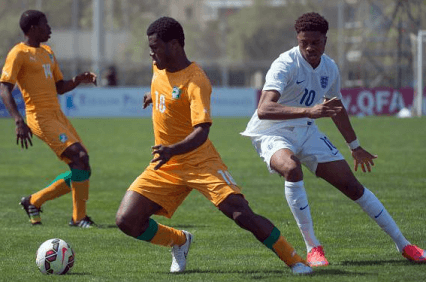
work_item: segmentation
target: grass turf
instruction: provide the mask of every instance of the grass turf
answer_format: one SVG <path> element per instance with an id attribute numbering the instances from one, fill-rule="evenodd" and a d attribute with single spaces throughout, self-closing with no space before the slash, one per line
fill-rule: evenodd
<path id="1" fill-rule="evenodd" d="M 145 168 L 151 157 L 150 148 L 153 144 L 151 119 L 71 119 L 89 151 L 93 171 L 87 212 L 101 228 L 89 230 L 74 229 L 67 225 L 72 213 L 71 194 L 46 203 L 43 207 L 42 226 L 30 226 L 27 216 L 18 204 L 21 197 L 32 193 L 47 185 L 59 174 L 67 170 L 67 166 L 59 161 L 44 143 L 34 137 L 34 146 L 25 151 L 15 145 L 14 125 L 11 119 L 0 119 L 0 218 L 0 281 L 102 281 L 245 281 L 249 280 L 278 281 L 289 279 L 293 281 L 426 281 L 426 265 L 411 264 L 398 254 L 391 240 L 359 207 L 326 183 L 305 170 L 305 182 L 317 235 L 324 247 L 331 266 L 317 269 L 314 275 L 307 277 L 295 277 L 272 252 L 222 214 L 196 191 L 191 194 L 171 219 L 155 217 L 158 222 L 192 232 L 196 238 L 189 255 L 187 270 L 184 274 L 169 274 L 171 257 L 168 249 L 152 245 L 127 237 L 114 226 L 115 214 L 123 195 L 130 184 Z M 424 118 L 398 119 L 392 117 L 352 118 L 352 123 L 364 148 L 378 156 L 372 173 L 355 172 L 360 181 L 380 198 L 409 241 L 426 248 L 423 201 L 426 197 L 426 135 Z M 271 219 L 301 255 L 306 256 L 305 246 L 283 195 L 283 180 L 276 175 L 270 175 L 248 139 L 239 135 L 249 118 L 215 118 L 210 137 L 227 165 L 231 174 L 240 186 L 254 211 Z M 69 275 L 48 278 L 37 271 L 34 254 L 41 242 L 54 237 L 61 238 L 70 243 L 76 254 L 76 263 Z M 317 120 L 320 127 L 352 164 L 350 153 L 339 133 L 330 120 Z"/>

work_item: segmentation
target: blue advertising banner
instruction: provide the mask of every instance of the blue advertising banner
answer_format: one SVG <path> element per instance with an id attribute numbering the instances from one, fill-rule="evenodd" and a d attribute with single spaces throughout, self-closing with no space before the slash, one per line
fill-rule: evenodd
<path id="1" fill-rule="evenodd" d="M 117 88 L 77 88 L 65 94 L 58 97 L 63 111 L 66 116 L 73 117 L 147 117 L 151 116 L 151 108 L 143 109 L 143 97 L 145 93 L 150 91 L 150 87 L 132 88 L 127 88 L 123 87 Z"/>
<path id="2" fill-rule="evenodd" d="M 143 109 L 143 97 L 145 93 L 150 91 L 150 87 L 132 88 L 96 88 L 77 88 L 70 92 L 63 95 L 59 96 L 61 107 L 66 116 L 73 117 L 150 117 L 152 112 L 152 105 L 146 109 Z M 254 112 L 257 105 L 256 90 L 251 88 L 213 88 L 211 99 L 211 112 L 212 116 L 236 117 L 236 116 L 245 117 L 250 117 Z"/>
<path id="3" fill-rule="evenodd" d="M 18 87 L 15 87 L 12 92 L 12 95 L 15 100 L 16 103 L 19 111 L 22 116 L 24 117 L 25 115 L 25 103 L 23 99 L 20 91 Z M 10 117 L 10 116 L 4 104 L 3 103 L 2 99 L 0 99 L 0 117 Z"/>

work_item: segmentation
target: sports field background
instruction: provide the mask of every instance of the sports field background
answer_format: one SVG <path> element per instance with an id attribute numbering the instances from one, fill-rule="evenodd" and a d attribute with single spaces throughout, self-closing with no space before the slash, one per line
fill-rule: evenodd
<path id="1" fill-rule="evenodd" d="M 196 236 L 188 258 L 187 271 L 183 274 L 168 274 L 172 256 L 167 248 L 152 245 L 127 237 L 115 227 L 115 214 L 123 195 L 130 184 L 145 168 L 151 157 L 150 148 L 153 144 L 151 119 L 71 119 L 88 149 L 93 170 L 87 214 L 101 227 L 97 229 L 85 230 L 67 227 L 72 214 L 71 193 L 43 205 L 42 226 L 31 226 L 25 213 L 18 204 L 21 197 L 28 195 L 47 185 L 59 174 L 67 170 L 67 166 L 59 161 L 46 145 L 36 138 L 30 150 L 21 150 L 15 143 L 14 124 L 11 119 L 0 119 L 0 281 L 247 281 L 251 280 L 270 281 L 426 281 L 426 265 L 413 265 L 398 254 L 392 241 L 359 207 L 322 180 L 317 179 L 305 169 L 305 181 L 317 235 L 323 244 L 331 266 L 318 269 L 311 277 L 297 277 L 268 249 L 222 214 L 196 191 L 191 194 L 171 219 L 155 217 L 158 222 L 190 231 Z M 391 117 L 369 117 L 365 118 L 353 118 L 352 122 L 362 146 L 379 157 L 372 173 L 355 172 L 361 182 L 379 197 L 402 230 L 407 239 L 426 249 L 425 201 L 426 197 L 426 134 L 424 118 L 398 119 Z M 304 243 L 283 195 L 283 180 L 276 175 L 271 176 L 251 145 L 250 140 L 238 134 L 245 129 L 248 118 L 215 118 L 210 136 L 237 183 L 241 186 L 254 211 L 271 219 L 302 256 L 306 255 Z M 54 237 L 64 239 L 72 246 L 76 254 L 76 264 L 69 275 L 48 278 L 39 272 L 35 264 L 35 253 L 41 242 Z M 330 119 L 316 122 L 352 164 L 349 150 Z"/>

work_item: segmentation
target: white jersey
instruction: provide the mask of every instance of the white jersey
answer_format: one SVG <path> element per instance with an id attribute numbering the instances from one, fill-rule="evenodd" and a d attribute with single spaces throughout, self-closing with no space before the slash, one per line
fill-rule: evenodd
<path id="1" fill-rule="evenodd" d="M 336 97 L 341 100 L 340 85 L 340 76 L 338 68 L 334 61 L 325 54 L 322 55 L 320 63 L 317 68 L 313 69 L 311 65 L 302 57 L 298 45 L 288 51 L 281 54 L 272 64 L 266 75 L 266 79 L 263 90 L 277 90 L 281 95 L 277 103 L 288 106 L 295 107 L 312 107 L 323 102 L 325 98 L 330 99 Z M 256 110 L 242 135 L 249 136 L 272 135 L 280 131 L 283 127 L 296 126 L 305 126 L 314 123 L 314 119 L 305 118 L 301 118 L 285 120 L 260 120 Z"/>

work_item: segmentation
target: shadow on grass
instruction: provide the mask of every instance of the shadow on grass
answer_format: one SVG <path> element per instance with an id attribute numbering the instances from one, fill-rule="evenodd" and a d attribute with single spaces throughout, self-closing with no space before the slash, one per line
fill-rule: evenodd
<path id="1" fill-rule="evenodd" d="M 116 228 L 118 227 L 114 224 L 100 224 L 96 226 L 98 227 L 96 228 L 103 229 Z"/>
<path id="2" fill-rule="evenodd" d="M 404 265 L 408 265 L 412 264 L 415 265 L 407 260 L 397 259 L 393 260 L 376 260 L 356 261 L 343 261 L 339 263 L 334 264 L 334 265 L 353 266 L 366 266 L 383 265 L 387 264 Z"/>
<path id="3" fill-rule="evenodd" d="M 201 224 L 174 224 L 169 226 L 177 229 L 182 229 L 199 228 L 203 228 L 210 227 L 211 229 L 211 225 Z"/>
<path id="4" fill-rule="evenodd" d="M 300 275 L 295 275 L 289 270 L 291 269 L 279 271 L 275 270 L 250 270 L 252 271 L 244 270 L 210 270 L 194 269 L 192 270 L 188 270 L 182 273 L 174 273 L 169 275 L 187 275 L 192 273 L 197 274 L 234 274 L 249 275 L 253 279 L 265 279 L 272 276 L 298 276 Z M 337 275 L 341 276 L 344 275 L 351 276 L 355 275 L 362 276 L 373 275 L 370 273 L 349 271 L 339 270 L 341 269 L 320 268 L 322 269 L 314 269 L 313 273 L 305 276 L 314 276 L 333 275 Z"/>
<path id="5" fill-rule="evenodd" d="M 210 227 L 209 225 L 199 224 L 184 224 L 180 225 L 175 225 L 171 226 L 171 227 L 179 229 L 183 229 L 198 228 Z M 114 224 L 99 224 L 98 223 L 97 228 L 102 229 L 116 228 L 118 227 Z"/>
<path id="6" fill-rule="evenodd" d="M 313 276 L 331 275 L 348 276 L 354 276 L 352 275 L 361 276 L 372 276 L 370 275 L 378 276 L 375 274 L 368 273 L 364 272 L 346 271 L 340 269 L 322 268 L 314 268 L 314 273 L 310 275 Z"/>
<path id="7" fill-rule="evenodd" d="M 83 272 L 70 272 L 64 275 L 67 276 L 71 276 L 69 275 L 74 276 L 81 276 L 92 275 L 91 273 Z"/>

